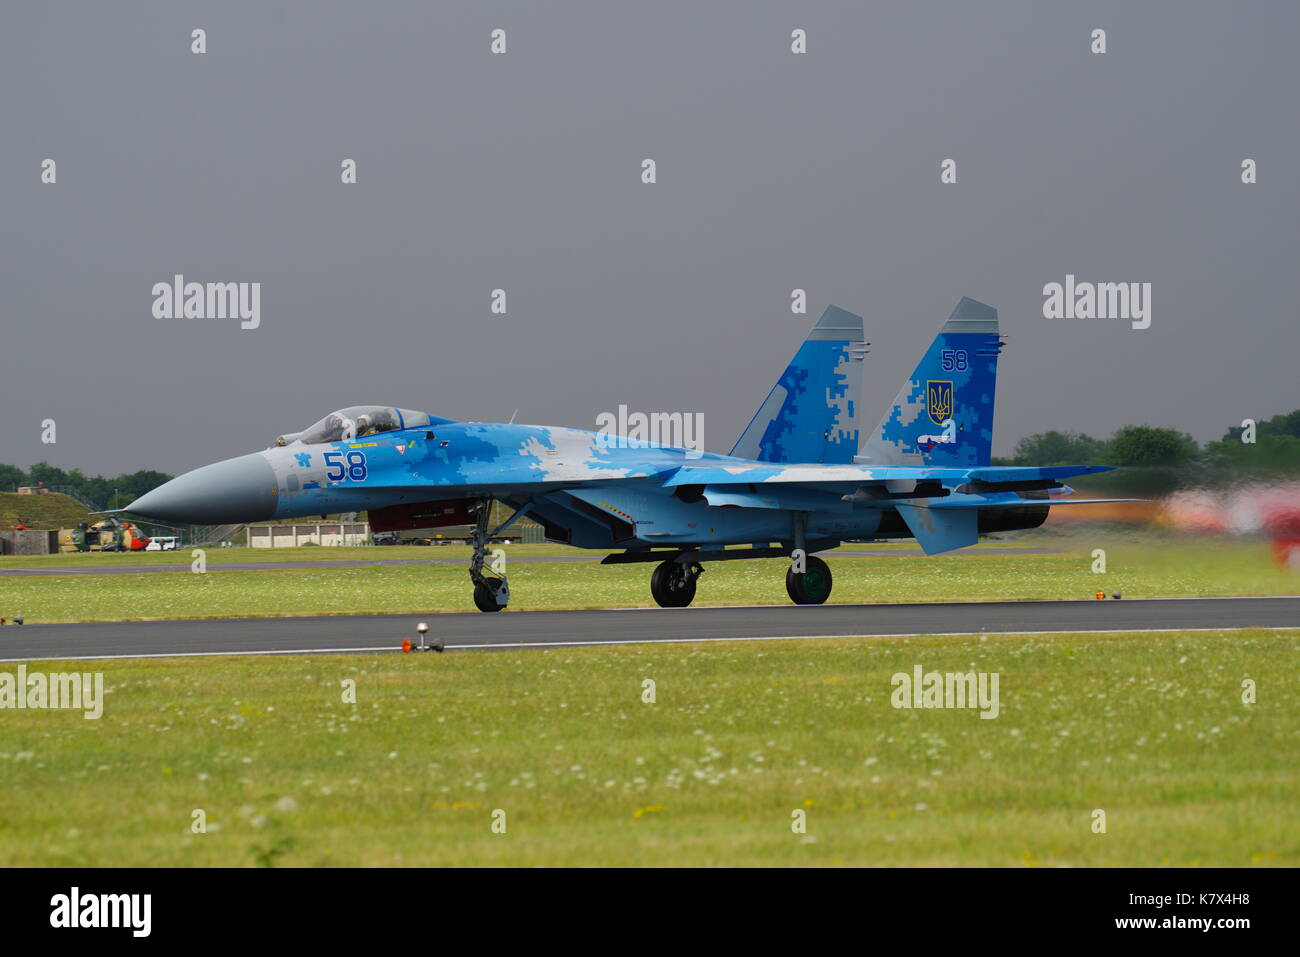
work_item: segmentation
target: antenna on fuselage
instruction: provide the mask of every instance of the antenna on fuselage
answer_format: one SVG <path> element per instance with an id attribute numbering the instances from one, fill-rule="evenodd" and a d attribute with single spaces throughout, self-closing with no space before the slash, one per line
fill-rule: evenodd
<path id="1" fill-rule="evenodd" d="M 518 413 L 519 409 L 517 407 L 512 414 L 507 424 L 513 424 Z"/>

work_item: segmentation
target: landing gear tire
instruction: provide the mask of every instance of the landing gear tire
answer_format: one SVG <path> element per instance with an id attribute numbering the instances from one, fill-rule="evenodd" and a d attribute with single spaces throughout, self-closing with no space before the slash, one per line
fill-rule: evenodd
<path id="1" fill-rule="evenodd" d="M 702 570 L 699 566 L 686 566 L 676 561 L 668 560 L 659 564 L 652 573 L 651 582 L 651 595 L 660 607 L 688 607 L 695 597 L 697 580 Z"/>
<path id="2" fill-rule="evenodd" d="M 475 606 L 482 612 L 498 612 L 507 606 L 498 602 L 498 594 L 504 583 L 502 579 L 485 577 L 480 583 L 475 584 L 473 591 L 473 598 Z"/>
<path id="3" fill-rule="evenodd" d="M 816 556 L 807 556 L 805 560 L 805 572 L 796 574 L 793 569 L 787 570 L 786 581 L 787 591 L 792 601 L 797 604 L 823 604 L 828 598 L 832 589 L 832 575 L 828 564 Z"/>
<path id="4" fill-rule="evenodd" d="M 495 577 L 484 575 L 483 570 L 487 555 L 487 547 L 491 539 L 489 528 L 492 500 L 486 499 L 473 504 L 472 510 L 476 515 L 475 525 L 470 538 L 473 548 L 469 571 L 469 575 L 473 584 L 473 602 L 480 612 L 499 612 L 508 605 L 510 596 L 508 583 L 504 577 Z"/>

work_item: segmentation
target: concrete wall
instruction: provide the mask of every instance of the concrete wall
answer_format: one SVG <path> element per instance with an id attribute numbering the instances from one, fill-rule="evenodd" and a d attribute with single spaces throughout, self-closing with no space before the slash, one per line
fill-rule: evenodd
<path id="1" fill-rule="evenodd" d="M 57 530 L 0 530 L 0 554 L 25 555 L 50 554 L 58 551 Z"/>

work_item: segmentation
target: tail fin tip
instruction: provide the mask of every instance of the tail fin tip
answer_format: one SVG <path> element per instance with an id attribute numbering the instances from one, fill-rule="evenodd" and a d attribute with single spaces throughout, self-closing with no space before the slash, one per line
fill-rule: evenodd
<path id="1" fill-rule="evenodd" d="M 999 331 L 997 310 L 986 304 L 968 297 L 963 296 L 954 309 L 943 328 L 942 333 L 988 333 L 997 334 Z"/>
<path id="2" fill-rule="evenodd" d="M 807 339 L 814 341 L 861 341 L 864 337 L 864 329 L 862 317 L 834 305 L 829 305 L 824 311 Z"/>

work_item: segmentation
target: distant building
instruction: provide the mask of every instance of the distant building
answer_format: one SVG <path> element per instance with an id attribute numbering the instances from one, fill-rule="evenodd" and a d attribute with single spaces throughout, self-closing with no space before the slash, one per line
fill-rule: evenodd
<path id="1" fill-rule="evenodd" d="M 248 546 L 258 548 L 295 547 L 310 544 L 325 546 L 352 546 L 370 544 L 369 526 L 365 523 L 323 523 L 312 525 L 252 525 L 247 528 Z"/>

